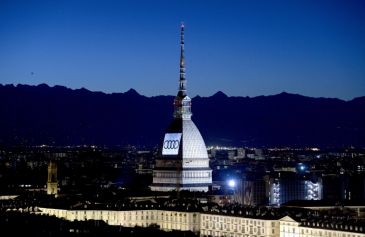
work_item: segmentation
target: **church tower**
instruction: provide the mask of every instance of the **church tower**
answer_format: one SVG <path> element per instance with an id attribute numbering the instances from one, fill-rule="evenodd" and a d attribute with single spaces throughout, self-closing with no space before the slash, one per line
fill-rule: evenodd
<path id="1" fill-rule="evenodd" d="M 58 188 L 57 171 L 57 165 L 54 161 L 50 161 L 48 165 L 48 172 L 47 189 L 47 195 L 53 195 L 57 196 L 58 194 Z"/>
<path id="2" fill-rule="evenodd" d="M 174 100 L 174 108 L 173 119 L 165 133 L 159 157 L 156 161 L 155 167 L 153 171 L 153 182 L 151 186 L 151 190 L 156 191 L 170 191 L 174 190 L 178 191 L 182 190 L 197 191 L 208 191 L 209 187 L 212 183 L 212 172 L 209 166 L 209 160 L 205 143 L 197 127 L 191 119 L 192 114 L 191 109 L 191 98 L 187 96 L 185 72 L 184 41 L 184 33 L 185 27 L 183 23 L 181 25 L 180 62 L 180 72 L 178 92 Z"/>

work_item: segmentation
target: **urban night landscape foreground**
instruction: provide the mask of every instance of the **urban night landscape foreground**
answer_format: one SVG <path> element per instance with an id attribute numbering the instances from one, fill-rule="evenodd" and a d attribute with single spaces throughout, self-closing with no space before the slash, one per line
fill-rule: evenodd
<path id="1" fill-rule="evenodd" d="M 32 1 L 0 1 L 0 131 L 0 236 L 175 236 L 226 237 L 365 237 L 365 46 L 365 4 L 361 1 L 200 1 L 83 1 Z M 133 86 L 143 93 L 130 89 L 125 92 L 116 92 Z"/>
<path id="2" fill-rule="evenodd" d="M 208 152 L 213 181 L 207 192 L 189 191 L 176 189 L 169 192 L 151 191 L 153 172 L 158 154 L 158 148 L 146 150 L 131 146 L 110 148 L 93 146 L 53 147 L 43 145 L 31 147 L 9 147 L 0 149 L 1 226 L 3 233 L 33 234 L 43 236 L 96 236 L 104 233 L 113 236 L 142 236 L 153 233 L 157 236 L 268 236 L 281 236 L 287 232 L 290 236 L 294 233 L 311 236 L 327 235 L 338 236 L 363 236 L 365 231 L 364 183 L 365 171 L 365 150 L 352 148 L 333 150 L 321 150 L 317 148 L 305 148 L 301 149 L 281 148 L 266 149 L 225 147 L 208 147 Z M 182 180 L 174 180 L 178 186 Z"/>

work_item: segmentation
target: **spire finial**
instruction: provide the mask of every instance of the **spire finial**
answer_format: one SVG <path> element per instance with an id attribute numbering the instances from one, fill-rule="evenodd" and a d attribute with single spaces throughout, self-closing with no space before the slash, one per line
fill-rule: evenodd
<path id="1" fill-rule="evenodd" d="M 191 115 L 191 99 L 187 96 L 186 89 L 185 68 L 184 47 L 184 31 L 185 27 L 184 22 L 181 22 L 181 27 L 180 25 L 181 33 L 181 40 L 180 45 L 181 49 L 180 54 L 180 73 L 179 86 L 179 90 L 174 102 L 175 109 L 174 113 L 174 117 L 177 118 L 190 119 Z"/>

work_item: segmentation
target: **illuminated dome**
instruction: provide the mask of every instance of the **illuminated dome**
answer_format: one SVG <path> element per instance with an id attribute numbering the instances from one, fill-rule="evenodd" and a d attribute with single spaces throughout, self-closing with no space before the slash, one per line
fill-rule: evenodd
<path id="1" fill-rule="evenodd" d="M 194 123 L 191 119 L 181 119 L 177 118 L 179 119 L 174 119 L 166 131 L 166 134 L 173 134 L 182 133 L 179 150 L 176 156 L 180 158 L 187 159 L 200 159 L 198 158 L 208 159 L 207 149 L 204 141 L 198 129 Z M 166 149 L 168 144 L 165 143 L 161 146 Z"/>

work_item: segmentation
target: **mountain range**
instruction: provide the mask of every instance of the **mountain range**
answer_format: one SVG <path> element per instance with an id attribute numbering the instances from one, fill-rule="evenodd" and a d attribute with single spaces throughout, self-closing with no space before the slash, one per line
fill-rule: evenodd
<path id="1" fill-rule="evenodd" d="M 0 85 L 0 144 L 25 145 L 79 145 L 83 144 L 96 145 L 123 145 L 152 146 L 159 144 L 163 137 L 164 131 L 172 120 L 174 96 L 160 96 L 148 97 L 138 94 L 133 88 L 124 93 L 113 93 L 93 92 L 83 88 L 74 90 L 61 86 L 51 87 L 43 83 L 37 86 L 21 85 Z M 192 100 L 193 119 L 208 145 L 252 146 L 257 147 L 281 147 L 285 146 L 300 147 L 343 147 L 350 146 L 365 147 L 365 97 L 359 97 L 349 101 L 332 98 L 313 98 L 284 92 L 276 95 L 251 97 L 238 97 L 228 96 L 220 91 L 209 97 L 196 96 Z"/>

